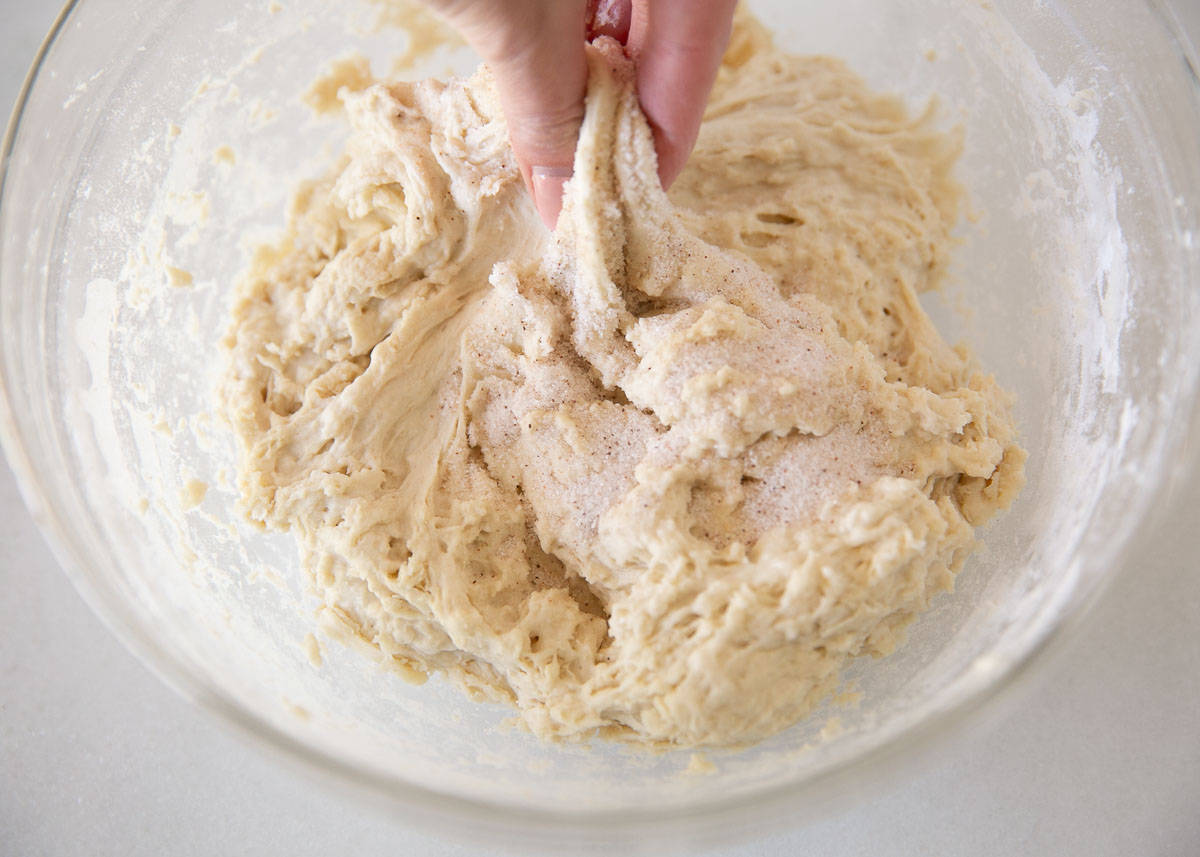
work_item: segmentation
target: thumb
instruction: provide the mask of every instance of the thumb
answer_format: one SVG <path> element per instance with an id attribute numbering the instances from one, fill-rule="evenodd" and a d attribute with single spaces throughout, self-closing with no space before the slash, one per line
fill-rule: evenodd
<path id="1" fill-rule="evenodd" d="M 578 133 L 583 117 L 587 78 L 585 48 L 587 0 L 520 0 L 516 2 L 475 2 L 443 3 L 443 11 L 492 70 L 507 122 L 511 145 L 539 214 L 548 227 L 553 228 L 561 211 L 563 186 L 571 174 Z"/>

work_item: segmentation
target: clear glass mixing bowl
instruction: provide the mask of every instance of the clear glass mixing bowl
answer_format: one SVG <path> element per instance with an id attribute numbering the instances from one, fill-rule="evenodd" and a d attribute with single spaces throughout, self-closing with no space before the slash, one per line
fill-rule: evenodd
<path id="1" fill-rule="evenodd" d="M 238 520 L 231 480 L 233 441 L 209 413 L 231 286 L 254 244 L 278 231 L 291 185 L 324 169 L 345 133 L 337 122 L 311 119 L 297 97 L 327 59 L 358 48 L 383 72 L 407 38 L 393 26 L 410 20 L 385 3 L 84 0 L 70 4 L 38 60 L 5 143 L 0 222 L 3 440 L 28 502 L 80 590 L 121 637 L 178 691 L 292 757 L 391 799 L 393 807 L 440 829 L 542 845 L 595 842 L 659 847 L 739 834 L 797 819 L 895 768 L 893 758 L 940 736 L 1025 671 L 1121 566 L 1133 564 L 1128 548 L 1175 474 L 1191 472 L 1181 450 L 1195 419 L 1200 351 L 1200 112 L 1193 51 L 1161 3 L 1009 0 L 763 0 L 751 4 L 793 50 L 843 55 L 877 87 L 902 91 L 918 106 L 936 92 L 947 125 L 962 122 L 967 132 L 961 174 L 973 200 L 953 283 L 928 306 L 950 339 L 965 339 L 1018 397 L 1017 411 L 1029 459 L 1027 488 L 959 578 L 959 588 L 913 626 L 908 645 L 886 661 L 855 663 L 848 673 L 862 700 L 826 710 L 775 739 L 739 753 L 713 753 L 714 773 L 687 776 L 688 753 L 648 755 L 612 746 L 550 747 L 503 724 L 510 711 L 470 702 L 438 679 L 414 688 L 357 652 L 325 643 L 318 668 L 305 645 L 313 613 L 289 538 L 255 531 Z M 421 56 L 413 75 L 472 66 L 465 51 L 446 49 Z"/>

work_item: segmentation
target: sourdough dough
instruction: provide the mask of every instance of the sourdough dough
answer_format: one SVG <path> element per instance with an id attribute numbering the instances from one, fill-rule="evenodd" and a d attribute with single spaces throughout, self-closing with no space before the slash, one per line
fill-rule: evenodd
<path id="1" fill-rule="evenodd" d="M 799 719 L 834 688 L 839 668 L 853 655 L 890 653 L 913 616 L 952 581 L 975 542 L 973 528 L 1009 502 L 1021 482 L 1023 454 L 1015 443 L 1008 395 L 940 337 L 916 301 L 945 271 L 961 191 L 950 174 L 961 144 L 893 97 L 876 95 L 835 59 L 791 57 L 775 49 L 762 29 L 742 19 L 720 75 L 694 157 L 668 197 L 658 185 L 652 142 L 619 47 L 606 41 L 592 51 L 587 113 L 562 219 L 553 237 L 542 228 L 518 176 L 488 73 L 466 80 L 384 83 L 340 91 L 354 131 L 338 168 L 297 193 L 285 239 L 259 251 L 235 302 L 223 403 L 241 441 L 240 488 L 252 519 L 296 534 L 307 556 L 328 628 L 360 641 L 414 678 L 442 671 L 477 697 L 514 703 L 530 730 L 547 737 L 607 736 L 681 746 L 760 740 Z"/>

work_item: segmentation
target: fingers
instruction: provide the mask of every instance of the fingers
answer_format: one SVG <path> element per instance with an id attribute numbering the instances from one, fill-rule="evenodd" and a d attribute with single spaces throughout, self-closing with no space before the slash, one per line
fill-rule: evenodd
<path id="1" fill-rule="evenodd" d="M 448 17 L 494 72 L 515 155 L 542 220 L 552 228 L 561 212 L 563 187 L 571 172 L 579 129 L 583 120 L 587 78 L 586 41 L 603 34 L 624 42 L 635 62 L 639 100 L 654 133 L 661 183 L 668 188 L 684 166 L 697 137 L 706 102 L 729 37 L 735 0 L 466 0 L 426 0 Z"/>
<path id="2" fill-rule="evenodd" d="M 729 40 L 735 0 L 638 0 L 634 4 L 628 47 L 637 67 L 637 84 L 641 106 L 653 130 L 659 161 L 659 174 L 664 188 L 668 188 L 681 171 L 695 143 L 703 114 L 722 56 Z"/>
<path id="3" fill-rule="evenodd" d="M 437 4 L 494 72 L 512 147 L 541 218 L 552 229 L 561 210 L 563 184 L 570 178 L 579 129 L 583 119 L 587 77 L 585 46 L 587 23 L 587 0 L 514 0 L 506 3 L 444 0 Z"/>

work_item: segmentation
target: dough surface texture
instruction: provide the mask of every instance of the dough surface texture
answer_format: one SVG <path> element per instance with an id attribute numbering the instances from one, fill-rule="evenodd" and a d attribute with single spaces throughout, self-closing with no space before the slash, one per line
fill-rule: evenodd
<path id="1" fill-rule="evenodd" d="M 1016 444 L 1008 395 L 961 350 L 944 343 L 917 301 L 946 271 L 961 192 L 951 173 L 961 142 L 893 97 L 874 94 L 838 60 L 786 56 L 751 22 L 739 22 L 693 158 L 668 196 L 658 184 L 652 139 L 632 89 L 630 69 L 614 42 L 592 49 L 587 113 L 562 219 L 553 236 L 541 226 L 520 180 L 487 71 L 466 80 L 380 83 L 340 94 L 353 130 L 337 169 L 297 192 L 285 238 L 259 251 L 235 298 L 222 403 L 240 441 L 239 486 L 250 518 L 298 537 L 322 604 L 323 627 L 411 676 L 443 673 L 479 699 L 510 702 L 531 731 L 549 738 L 607 737 L 680 747 L 758 741 L 796 722 L 833 690 L 847 658 L 890 653 L 907 623 L 952 582 L 975 543 L 974 528 L 1009 503 L 1021 484 L 1024 454 Z"/>

